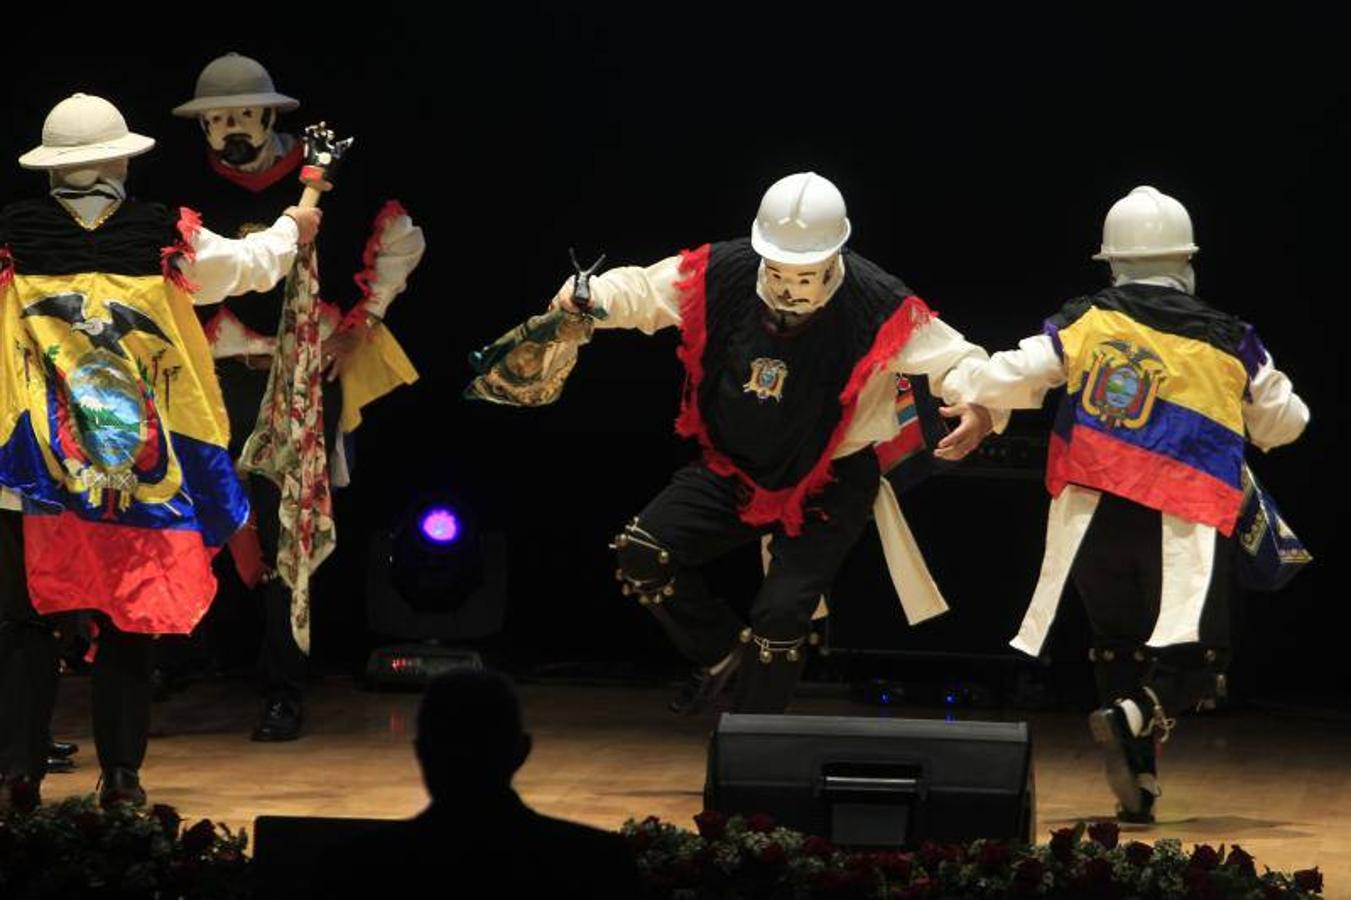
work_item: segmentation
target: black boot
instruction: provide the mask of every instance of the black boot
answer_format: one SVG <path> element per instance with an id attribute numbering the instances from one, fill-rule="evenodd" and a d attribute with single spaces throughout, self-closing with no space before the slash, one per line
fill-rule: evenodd
<path id="1" fill-rule="evenodd" d="M 46 768 L 48 773 L 67 773 L 73 771 L 75 767 L 73 756 L 78 752 L 78 744 L 56 741 L 52 741 L 49 748 Z"/>
<path id="2" fill-rule="evenodd" d="M 258 742 L 278 742 L 295 740 L 300 737 L 303 717 L 302 704 L 300 700 L 277 696 L 268 698 L 261 719 L 251 734 L 251 740 Z"/>
<path id="3" fill-rule="evenodd" d="M 682 684 L 677 695 L 667 707 L 673 712 L 688 715 L 693 715 L 704 711 L 712 704 L 741 665 L 744 645 L 738 645 L 718 667 L 696 667 L 689 678 Z"/>
<path id="4" fill-rule="evenodd" d="M 99 795 L 99 805 L 106 810 L 118 804 L 128 804 L 135 807 L 143 807 L 146 803 L 146 794 L 140 783 L 137 771 L 129 768 L 115 767 L 104 771 L 100 780 Z"/>
<path id="5" fill-rule="evenodd" d="M 1126 714 L 1118 703 L 1089 714 L 1089 726 L 1095 741 L 1103 748 L 1105 769 L 1108 783 L 1118 801 L 1117 817 L 1123 821 L 1137 823 L 1150 823 L 1154 821 L 1153 808 L 1159 792 L 1155 763 L 1154 738 L 1147 733 L 1138 737 L 1131 733 Z"/>

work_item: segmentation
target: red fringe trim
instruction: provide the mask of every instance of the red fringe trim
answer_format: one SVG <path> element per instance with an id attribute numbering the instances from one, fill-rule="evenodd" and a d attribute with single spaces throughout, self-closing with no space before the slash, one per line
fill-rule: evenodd
<path id="1" fill-rule="evenodd" d="M 219 340 L 221 327 L 227 315 L 231 315 L 222 303 L 204 326 L 204 333 L 209 343 L 214 345 Z"/>
<path id="2" fill-rule="evenodd" d="M 176 262 L 181 259 L 191 263 L 196 259 L 195 242 L 202 227 L 202 222 L 200 214 L 186 206 L 180 208 L 180 215 L 176 226 L 179 233 L 179 241 L 161 249 L 161 261 L 163 277 L 187 293 L 194 293 L 200 287 L 188 279 L 178 268 Z"/>
<path id="3" fill-rule="evenodd" d="M 14 264 L 12 256 L 7 247 L 0 247 L 0 291 L 7 287 L 14 277 Z"/>
<path id="4" fill-rule="evenodd" d="M 370 284 L 375 275 L 375 265 L 385 231 L 390 221 L 399 216 L 408 216 L 407 211 L 399 201 L 396 199 L 387 201 L 377 214 L 374 220 L 371 233 L 363 249 L 362 256 L 363 269 L 354 276 L 354 280 L 361 292 L 362 298 L 357 308 L 363 306 L 370 298 L 372 290 Z"/>
<path id="5" fill-rule="evenodd" d="M 800 534 L 805 522 L 805 499 L 823 489 L 831 479 L 831 463 L 852 422 L 861 390 L 876 371 L 903 348 L 916 327 L 929 321 L 936 315 L 918 296 L 910 295 L 881 327 L 869 351 L 856 362 L 849 379 L 839 396 L 842 414 L 822 454 L 809 473 L 794 486 L 776 490 L 764 489 L 725 455 L 713 447 L 697 401 L 704 374 L 702 358 L 707 344 L 705 278 L 708 264 L 709 244 L 695 250 L 682 252 L 680 270 L 686 277 L 675 284 L 681 292 L 682 341 L 677 353 L 686 370 L 686 380 L 676 430 L 680 436 L 697 438 L 706 464 L 717 475 L 737 478 L 751 493 L 739 512 L 741 520 L 755 527 L 779 522 L 789 536 Z"/>

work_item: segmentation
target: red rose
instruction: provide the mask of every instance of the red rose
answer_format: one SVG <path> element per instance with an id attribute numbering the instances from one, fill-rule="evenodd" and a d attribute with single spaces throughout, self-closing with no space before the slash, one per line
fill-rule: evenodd
<path id="1" fill-rule="evenodd" d="M 977 864 L 987 875 L 1002 871 L 1011 858 L 1011 852 L 1006 844 L 997 842 L 990 842 L 982 845 L 977 859 Z"/>
<path id="2" fill-rule="evenodd" d="M 918 854 L 920 859 L 926 870 L 935 871 L 943 861 L 961 862 L 964 857 L 964 849 L 959 846 L 946 844 L 942 845 L 931 842 L 925 842 L 921 847 Z"/>
<path id="3" fill-rule="evenodd" d="M 1256 877 L 1254 857 L 1241 849 L 1240 845 L 1234 844 L 1231 849 L 1228 856 L 1224 863 L 1226 867 L 1235 868 L 1249 877 Z"/>
<path id="4" fill-rule="evenodd" d="M 766 845 L 760 853 L 759 857 L 762 862 L 768 865 L 775 866 L 781 866 L 787 863 L 788 857 L 786 852 L 782 845 L 776 842 Z"/>
<path id="5" fill-rule="evenodd" d="M 859 872 L 832 870 L 826 870 L 817 874 L 813 880 L 814 891 L 812 896 L 861 898 L 865 896 L 870 881 Z"/>
<path id="6" fill-rule="evenodd" d="M 906 881 L 910 879 L 913 869 L 913 858 L 911 854 L 900 852 L 878 854 L 876 862 L 878 867 L 889 880 Z"/>
<path id="7" fill-rule="evenodd" d="M 1118 845 L 1120 832 L 1118 826 L 1112 822 L 1098 822 L 1088 827 L 1087 832 L 1088 836 L 1106 849 L 1113 849 Z"/>
<path id="8" fill-rule="evenodd" d="M 1073 860 L 1075 853 L 1076 836 L 1073 829 L 1063 828 L 1053 832 L 1049 844 L 1052 854 L 1059 862 L 1067 864 Z"/>
<path id="9" fill-rule="evenodd" d="M 1324 884 L 1323 876 L 1316 866 L 1313 870 L 1297 870 L 1293 875 L 1295 885 L 1300 892 L 1316 894 L 1322 892 Z"/>
<path id="10" fill-rule="evenodd" d="M 1188 864 L 1192 868 L 1208 871 L 1215 869 L 1220 863 L 1219 853 L 1213 848 L 1206 844 L 1196 846 Z"/>
<path id="11" fill-rule="evenodd" d="M 747 827 L 749 831 L 756 833 L 767 833 L 773 830 L 776 824 L 774 819 L 769 815 L 762 813 L 758 813 L 747 818 Z"/>
<path id="12" fill-rule="evenodd" d="M 1019 862 L 1015 868 L 1012 884 L 1018 895 L 1027 896 L 1034 894 L 1044 881 L 1046 871 L 1045 866 L 1036 858 L 1025 858 Z"/>
<path id="13" fill-rule="evenodd" d="M 181 841 L 183 849 L 190 855 L 195 855 L 203 853 L 210 849 L 216 838 L 215 825 L 208 819 L 203 819 L 184 832 Z"/>
<path id="14" fill-rule="evenodd" d="M 1125 847 L 1125 855 L 1128 862 L 1138 867 L 1143 867 L 1149 863 L 1152 858 L 1154 851 L 1152 846 L 1138 841 L 1133 841 Z"/>
<path id="15" fill-rule="evenodd" d="M 855 871 L 871 873 L 876 867 L 878 863 L 877 854 L 863 853 L 852 853 L 846 856 L 844 865 L 850 870 Z"/>
<path id="16" fill-rule="evenodd" d="M 0 789 L 9 791 L 10 806 L 21 813 L 32 813 L 40 804 L 40 795 L 37 783 L 27 779 L 23 779 L 4 785 L 0 785 Z"/>
<path id="17" fill-rule="evenodd" d="M 713 841 L 720 839 L 724 834 L 726 829 L 726 817 L 717 811 L 707 810 L 698 814 L 694 818 L 699 834 L 706 840 Z"/>
<path id="18" fill-rule="evenodd" d="M 1086 878 L 1090 884 L 1099 885 L 1110 884 L 1113 880 L 1113 869 L 1109 860 L 1100 857 L 1088 860 L 1085 864 L 1084 871 Z"/>
<path id="19" fill-rule="evenodd" d="M 177 836 L 178 829 L 182 819 L 173 807 L 165 804 L 155 804 L 151 810 L 151 814 L 158 822 L 163 832 L 172 839 Z"/>
<path id="20" fill-rule="evenodd" d="M 834 848 L 829 840 L 817 836 L 810 836 L 804 841 L 801 852 L 805 855 L 827 860 L 831 858 L 834 852 Z"/>

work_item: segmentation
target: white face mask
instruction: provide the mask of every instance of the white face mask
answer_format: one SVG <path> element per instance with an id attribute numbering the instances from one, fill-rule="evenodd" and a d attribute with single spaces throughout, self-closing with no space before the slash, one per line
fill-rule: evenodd
<path id="1" fill-rule="evenodd" d="M 777 311 L 805 317 L 818 311 L 827 304 L 844 278 L 841 256 L 837 254 L 820 263 L 807 265 L 793 265 L 762 259 L 759 271 L 759 292 L 763 301 Z"/>
<path id="2" fill-rule="evenodd" d="M 262 151 L 271 141 L 275 119 L 275 110 L 262 107 L 237 107 L 206 110 L 199 118 L 207 141 L 211 148 L 220 154 L 223 161 L 231 166 L 244 167 L 254 162 Z"/>
<path id="3" fill-rule="evenodd" d="M 1148 283 L 1172 286 L 1190 294 L 1195 294 L 1196 277 L 1189 257 L 1176 256 L 1145 259 L 1111 259 L 1112 285 L 1117 286 L 1129 283 Z"/>

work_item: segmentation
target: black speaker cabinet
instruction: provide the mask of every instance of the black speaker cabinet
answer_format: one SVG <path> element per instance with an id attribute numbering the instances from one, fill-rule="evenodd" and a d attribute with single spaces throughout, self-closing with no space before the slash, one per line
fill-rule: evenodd
<path id="1" fill-rule="evenodd" d="M 704 806 L 728 814 L 767 813 L 786 826 L 827 838 L 844 847 L 909 847 L 926 840 L 960 842 L 983 838 L 1031 840 L 1035 812 L 1030 738 L 1027 723 L 971 722 L 885 718 L 723 714 L 710 742 Z"/>

